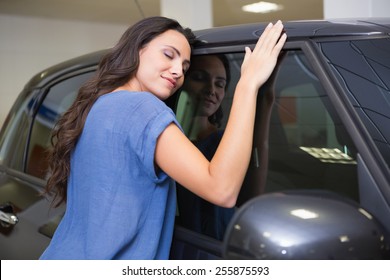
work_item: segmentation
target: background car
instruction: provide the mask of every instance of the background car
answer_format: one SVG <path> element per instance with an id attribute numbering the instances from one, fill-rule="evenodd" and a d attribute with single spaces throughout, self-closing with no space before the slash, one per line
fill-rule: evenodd
<path id="1" fill-rule="evenodd" d="M 390 18 L 336 22 L 320 21 L 284 22 L 288 38 L 274 73 L 258 95 L 258 112 L 262 107 L 269 92 L 273 93 L 272 112 L 269 127 L 269 140 L 266 146 L 268 156 L 266 180 L 260 175 L 259 156 L 263 144 L 255 141 L 262 132 L 260 113 L 257 114 L 254 138 L 253 156 L 234 215 L 222 240 L 201 231 L 195 231 L 176 223 L 171 253 L 172 259 L 374 259 L 389 258 L 390 204 Z M 100 59 L 106 51 L 99 51 L 56 65 L 39 73 L 28 82 L 13 106 L 0 132 L 0 259 L 37 259 L 47 246 L 63 214 L 65 207 L 51 208 L 50 199 L 41 196 L 47 174 L 46 152 L 50 145 L 50 133 L 58 119 L 74 100 L 81 85 L 94 74 Z M 225 113 L 222 125 L 224 129 L 238 78 L 245 46 L 253 47 L 266 25 L 261 23 L 208 29 L 195 32 L 201 43 L 195 47 L 194 55 L 223 54 L 229 59 L 231 82 L 222 105 Z M 185 123 L 187 109 L 179 91 L 165 102 L 177 113 L 178 119 Z M 178 221 L 182 218 L 178 210 Z"/>

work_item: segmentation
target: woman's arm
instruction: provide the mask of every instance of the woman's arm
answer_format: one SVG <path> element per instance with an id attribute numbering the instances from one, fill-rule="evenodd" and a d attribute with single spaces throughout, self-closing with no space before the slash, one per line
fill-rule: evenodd
<path id="1" fill-rule="evenodd" d="M 257 95 L 259 87 L 263 85 L 271 74 L 276 64 L 277 59 L 286 39 L 286 35 L 280 36 L 283 28 L 283 24 L 279 22 L 274 25 L 270 24 L 259 39 L 253 51 L 247 48 L 241 70 L 241 78 L 237 84 L 231 110 L 225 131 L 217 150 L 210 163 L 202 154 L 188 139 L 175 124 L 170 124 L 160 136 L 157 142 L 155 156 L 156 164 L 170 176 L 182 185 L 199 196 L 219 206 L 230 207 L 234 206 L 248 166 L 251 154 Z"/>

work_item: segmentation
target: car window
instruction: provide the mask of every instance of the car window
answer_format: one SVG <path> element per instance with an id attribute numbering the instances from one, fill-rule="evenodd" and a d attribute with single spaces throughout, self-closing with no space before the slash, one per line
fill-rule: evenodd
<path id="1" fill-rule="evenodd" d="M 254 197 L 263 193 L 285 190 L 311 189 L 316 190 L 329 190 L 355 200 L 359 198 L 357 176 L 356 149 L 321 84 L 302 51 L 285 51 L 274 74 L 259 92 L 258 99 L 254 139 L 253 155 L 240 195 L 237 206 Z M 234 89 L 238 79 L 244 54 L 236 53 L 223 55 L 229 60 L 231 80 L 221 105 L 223 113 L 218 131 L 201 141 L 197 141 L 193 134 L 199 130 L 193 118 L 199 111 L 185 86 L 181 93 L 176 112 L 186 134 L 210 160 L 223 133 L 232 101 Z M 192 230 L 222 240 L 227 225 L 235 210 L 215 206 L 192 194 L 179 185 L 177 189 L 178 197 L 178 212 L 177 223 Z M 194 79 L 206 79 L 203 74 L 197 74 Z M 269 139 L 267 144 L 262 140 Z M 197 58 L 192 59 L 193 65 Z M 206 89 L 202 94 L 207 94 Z M 191 75 L 185 79 L 191 79 Z"/>
<path id="2" fill-rule="evenodd" d="M 342 86 L 344 86 L 350 100 L 364 124 L 373 140 L 389 167 L 390 167 L 390 136 L 389 132 L 390 106 L 390 41 L 387 39 L 376 39 L 374 40 L 360 40 L 341 42 L 327 42 L 321 43 L 321 48 L 324 54 L 329 60 L 332 67 L 331 68 L 340 80 Z"/>
<path id="3" fill-rule="evenodd" d="M 289 51 L 283 58 L 274 82 L 275 98 L 270 125 L 269 146 L 269 163 L 265 193 L 280 190 L 303 189 L 320 189 L 332 191 L 355 200 L 359 199 L 357 176 L 356 149 L 338 115 L 335 111 L 326 92 L 311 67 L 307 59 L 301 51 Z"/>
<path id="4" fill-rule="evenodd" d="M 191 66 L 187 74 L 185 81 L 181 91 L 176 110 L 176 115 L 185 133 L 190 139 L 208 159 L 212 158 L 223 134 L 232 102 L 235 85 L 239 77 L 241 61 L 243 60 L 243 53 L 225 54 L 197 56 L 191 59 Z M 217 239 L 222 240 L 226 228 L 235 210 L 227 208 L 218 207 L 194 195 L 178 184 L 177 188 L 178 206 L 178 215 L 175 222 L 196 232 L 202 233 Z"/>
<path id="5" fill-rule="evenodd" d="M 79 88 L 88 78 L 92 76 L 92 72 L 77 75 L 62 81 L 50 87 L 46 96 L 36 113 L 34 120 L 29 143 L 26 170 L 27 173 L 40 178 L 45 178 L 48 166 L 47 159 L 47 150 L 51 144 L 51 132 L 59 118 L 70 106 L 76 97 Z"/>
<path id="6" fill-rule="evenodd" d="M 7 118 L 2 128 L 0 138 L 0 163 L 8 166 L 19 171 L 23 171 L 24 156 L 26 140 L 28 136 L 28 129 L 26 129 L 29 125 L 29 112 L 34 104 L 34 91 L 30 91 L 20 95 L 16 101 Z"/>

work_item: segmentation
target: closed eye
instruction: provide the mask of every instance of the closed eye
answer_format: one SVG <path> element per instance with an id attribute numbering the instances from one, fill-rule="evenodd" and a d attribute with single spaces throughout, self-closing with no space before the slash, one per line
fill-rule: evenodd
<path id="1" fill-rule="evenodd" d="M 172 51 L 166 50 L 165 52 L 164 50 L 164 55 L 170 59 L 173 59 L 174 57 L 174 53 Z"/>
<path id="2" fill-rule="evenodd" d="M 216 81 L 215 85 L 220 88 L 225 88 L 226 86 L 226 81 L 224 80 L 219 80 L 221 81 Z"/>

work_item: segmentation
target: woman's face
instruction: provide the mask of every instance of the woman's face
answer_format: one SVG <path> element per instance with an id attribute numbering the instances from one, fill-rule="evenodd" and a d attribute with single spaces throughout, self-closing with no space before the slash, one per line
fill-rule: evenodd
<path id="1" fill-rule="evenodd" d="M 155 38 L 139 51 L 140 59 L 139 67 L 134 78 L 129 81 L 130 85 L 134 90 L 151 92 L 159 98 L 164 100 L 173 94 L 176 90 L 182 86 L 184 79 L 184 73 L 189 69 L 191 51 L 190 46 L 184 35 L 174 30 L 168 30 Z"/>
<path id="2" fill-rule="evenodd" d="M 188 93 L 194 106 L 197 106 L 197 116 L 204 116 L 208 117 L 215 113 L 220 106 L 225 94 L 227 79 L 226 70 L 221 60 L 216 56 L 209 55 L 207 56 L 199 56 L 193 59 L 190 70 L 186 78 L 183 89 Z"/>

